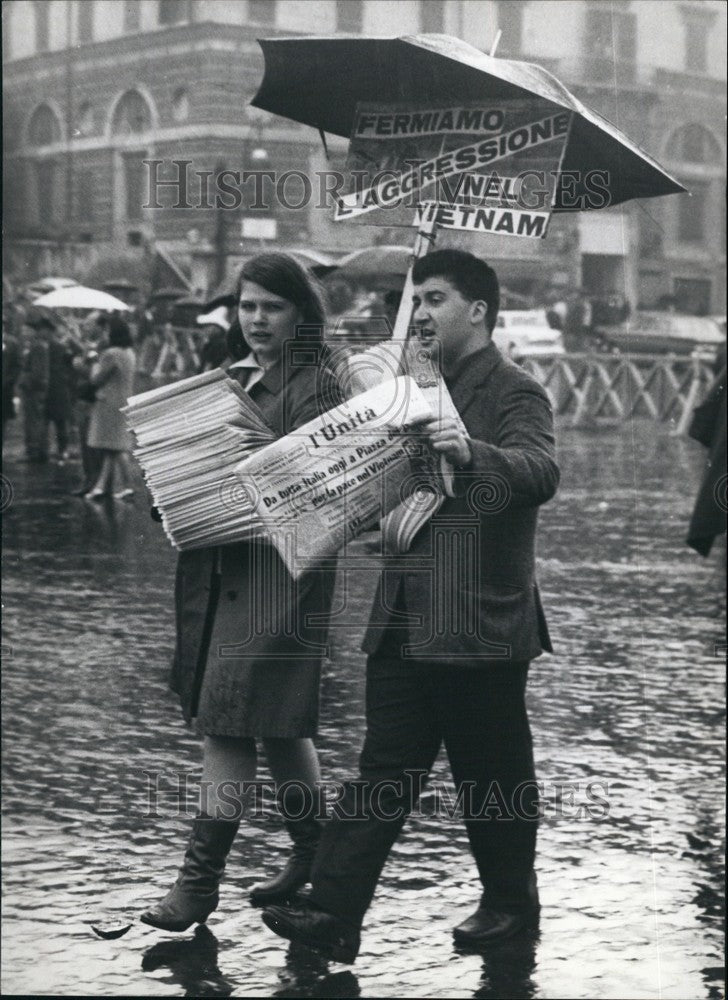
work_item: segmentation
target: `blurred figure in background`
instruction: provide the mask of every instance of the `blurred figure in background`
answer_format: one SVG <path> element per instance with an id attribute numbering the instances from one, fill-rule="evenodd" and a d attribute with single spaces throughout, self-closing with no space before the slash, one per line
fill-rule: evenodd
<path id="1" fill-rule="evenodd" d="M 171 323 L 167 320 L 162 328 L 161 347 L 151 377 L 154 385 L 160 385 L 182 379 L 188 374 L 192 374 L 192 371 L 187 372 L 188 363 L 178 341 L 177 333 Z"/>
<path id="2" fill-rule="evenodd" d="M 46 416 L 49 424 L 53 424 L 55 431 L 58 463 L 63 464 L 67 459 L 70 427 L 73 419 L 73 397 L 75 378 L 73 361 L 76 353 L 71 346 L 67 332 L 56 329 L 50 337 L 48 348 L 49 352 L 49 380 L 46 401 Z"/>
<path id="3" fill-rule="evenodd" d="M 81 485 L 71 491 L 72 495 L 83 496 L 93 488 L 100 474 L 102 462 L 102 452 L 88 446 L 88 433 L 92 406 L 97 392 L 91 381 L 92 370 L 98 359 L 98 344 L 106 335 L 108 316 L 100 312 L 91 319 L 80 334 L 79 344 L 80 350 L 73 359 L 74 375 L 75 422 L 79 440 L 79 448 L 83 474 Z"/>
<path id="4" fill-rule="evenodd" d="M 577 352 L 589 350 L 590 346 L 591 304 L 581 289 L 576 289 L 568 295 L 567 304 L 567 311 L 563 329 L 564 345 L 567 351 L 573 351 Z"/>
<path id="5" fill-rule="evenodd" d="M 546 314 L 549 325 L 552 329 L 564 330 L 568 308 L 564 294 L 559 290 L 552 289 L 547 296 Z"/>
<path id="6" fill-rule="evenodd" d="M 101 353 L 91 375 L 91 383 L 95 389 L 95 398 L 92 404 L 88 433 L 88 446 L 103 451 L 103 459 L 100 473 L 95 485 L 85 496 L 90 499 L 97 500 L 109 495 L 113 491 L 118 479 L 122 488 L 113 494 L 118 500 L 133 497 L 132 475 L 129 457 L 131 438 L 120 408 L 126 405 L 128 397 L 133 394 L 134 375 L 136 364 L 131 336 L 127 324 L 115 315 L 108 322 L 108 345 Z"/>
<path id="7" fill-rule="evenodd" d="M 201 345 L 199 359 L 198 373 L 209 371 L 222 366 L 229 356 L 227 342 L 227 331 L 230 327 L 229 312 L 226 306 L 221 305 L 206 315 L 198 318 L 199 323 L 203 318 L 206 323 L 200 325 L 200 335 Z"/>
<path id="8" fill-rule="evenodd" d="M 16 417 L 14 396 L 16 383 L 21 372 L 21 348 L 18 340 L 14 335 L 12 329 L 3 316 L 2 344 L 2 431 L 4 440 L 5 427 L 8 420 Z"/>
<path id="9" fill-rule="evenodd" d="M 28 310 L 24 321 L 21 366 L 18 382 L 22 401 L 26 457 L 28 461 L 41 463 L 48 462 L 48 430 L 47 403 L 49 383 L 49 342 L 55 326 L 48 317 L 32 306 Z"/>
<path id="10" fill-rule="evenodd" d="M 147 391 L 156 385 L 153 376 L 164 342 L 161 328 L 148 323 L 143 330 L 143 339 L 136 345 L 137 351 L 136 392 L 142 392 Z"/>
<path id="11" fill-rule="evenodd" d="M 723 366 L 710 388 L 703 403 L 695 409 L 688 434 L 708 449 L 707 464 L 695 503 L 688 531 L 687 544 L 704 557 L 708 557 L 716 537 L 726 532 L 726 454 L 727 432 L 726 381 L 725 350 L 722 354 Z"/>

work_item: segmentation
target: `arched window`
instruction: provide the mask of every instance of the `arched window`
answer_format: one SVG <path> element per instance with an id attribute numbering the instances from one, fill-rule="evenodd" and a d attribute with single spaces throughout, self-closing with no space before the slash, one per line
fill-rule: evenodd
<path id="1" fill-rule="evenodd" d="M 140 134 L 150 131 L 152 124 L 151 112 L 145 99 L 136 91 L 129 91 L 119 101 L 114 112 L 112 124 L 112 135 L 119 136 Z"/>
<path id="2" fill-rule="evenodd" d="M 684 161 L 689 163 L 710 164 L 721 164 L 721 151 L 718 142 L 709 130 L 699 123 L 690 123 L 680 128 L 672 135 L 669 145 L 671 159 Z"/>
<path id="3" fill-rule="evenodd" d="M 111 126 L 112 137 L 122 140 L 115 155 L 114 182 L 114 217 L 123 226 L 132 221 L 139 222 L 143 220 L 143 205 L 147 201 L 146 176 L 144 161 L 147 156 L 147 146 L 153 126 L 152 110 L 148 101 L 137 90 L 130 90 L 121 97 L 114 111 Z"/>
<path id="4" fill-rule="evenodd" d="M 669 161 L 679 179 L 683 182 L 690 194 L 678 196 L 674 209 L 676 222 L 674 236 L 680 244 L 706 247 L 713 246 L 718 242 L 717 216 L 719 200 L 717 184 L 724 176 L 722 165 L 723 157 L 719 142 L 709 129 L 701 123 L 693 122 L 680 127 L 670 135 L 665 148 L 665 159 Z"/>
<path id="5" fill-rule="evenodd" d="M 61 140 L 60 125 L 55 114 L 48 105 L 41 105 L 33 112 L 28 129 L 28 143 L 34 147 L 45 147 Z"/>

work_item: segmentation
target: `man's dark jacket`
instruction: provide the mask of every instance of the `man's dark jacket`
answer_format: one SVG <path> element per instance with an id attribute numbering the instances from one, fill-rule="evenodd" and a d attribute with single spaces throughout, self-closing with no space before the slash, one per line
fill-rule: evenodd
<path id="1" fill-rule="evenodd" d="M 456 496 L 445 501 L 436 515 L 417 533 L 407 554 L 390 557 L 383 570 L 363 648 L 368 654 L 398 655 L 419 660 L 487 665 L 494 660 L 526 661 L 552 649 L 535 579 L 535 537 L 538 507 L 553 497 L 559 481 L 551 405 L 543 388 L 518 366 L 503 357 L 493 343 L 468 356 L 446 382 L 470 437 L 472 464 L 456 473 Z"/>

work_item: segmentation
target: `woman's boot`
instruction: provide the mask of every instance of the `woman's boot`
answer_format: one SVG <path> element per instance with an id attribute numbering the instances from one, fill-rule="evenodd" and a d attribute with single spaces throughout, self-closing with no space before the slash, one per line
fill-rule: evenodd
<path id="1" fill-rule="evenodd" d="M 285 825 L 293 843 L 291 854 L 285 867 L 279 875 L 267 882 L 258 884 L 251 889 L 250 897 L 253 905 L 260 906 L 287 901 L 294 897 L 297 891 L 309 882 L 314 858 L 321 835 L 321 825 L 312 815 L 299 819 L 285 819 Z"/>
<path id="2" fill-rule="evenodd" d="M 182 866 L 175 884 L 159 904 L 141 915 L 141 922 L 163 930 L 179 932 L 184 931 L 194 923 L 204 923 L 218 905 L 219 899 L 218 887 L 223 874 L 227 857 L 239 825 L 239 820 L 224 820 L 211 818 L 203 813 L 195 819 Z"/>

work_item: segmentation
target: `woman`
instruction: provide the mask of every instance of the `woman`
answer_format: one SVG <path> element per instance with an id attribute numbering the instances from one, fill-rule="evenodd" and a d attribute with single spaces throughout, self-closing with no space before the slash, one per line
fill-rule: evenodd
<path id="1" fill-rule="evenodd" d="M 294 846 L 288 864 L 278 877 L 252 890 L 253 903 L 260 904 L 288 899 L 309 880 L 311 864 L 320 833 L 313 806 L 321 773 L 312 737 L 316 734 L 321 661 L 325 651 L 326 627 L 309 623 L 315 613 L 320 621 L 330 607 L 334 582 L 333 569 L 312 570 L 294 582 L 274 546 L 262 541 L 180 553 L 176 582 L 177 642 L 170 686 L 179 694 L 186 719 L 196 717 L 198 732 L 204 737 L 202 787 L 210 790 L 195 821 L 178 881 L 160 904 L 141 916 L 143 922 L 165 930 L 182 931 L 195 922 L 204 922 L 218 904 L 218 886 L 242 813 L 242 798 L 239 794 L 235 818 L 229 818 L 231 787 L 256 779 L 257 741 L 261 740 L 277 787 L 290 783 L 280 804 Z M 315 281 L 294 258 L 282 253 L 265 253 L 243 266 L 238 283 L 238 315 L 229 332 L 230 353 L 239 359 L 227 370 L 248 393 L 274 431 L 283 436 L 339 402 L 331 375 L 322 364 L 324 311 L 321 297 Z M 296 337 L 295 350 L 287 349 Z"/>
<path id="2" fill-rule="evenodd" d="M 135 360 L 130 331 L 126 323 L 118 317 L 111 317 L 108 322 L 108 347 L 101 353 L 98 363 L 93 369 L 90 381 L 96 391 L 91 410 L 87 441 L 88 447 L 102 451 L 102 465 L 96 484 L 85 496 L 93 501 L 108 496 L 113 489 L 118 476 L 123 487 L 113 495 L 118 499 L 127 499 L 134 495 L 129 457 L 131 439 L 123 416 L 120 411 L 133 391 Z"/>

